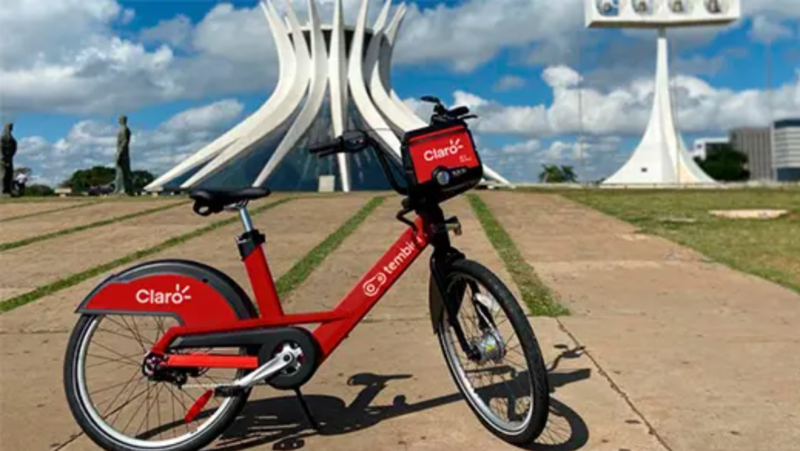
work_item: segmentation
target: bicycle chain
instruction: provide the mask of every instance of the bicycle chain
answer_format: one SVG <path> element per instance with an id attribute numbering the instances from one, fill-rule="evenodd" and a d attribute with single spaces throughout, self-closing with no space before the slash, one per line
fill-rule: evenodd
<path id="1" fill-rule="evenodd" d="M 217 383 L 215 384 L 185 384 L 180 387 L 183 388 L 209 388 L 228 387 L 232 387 L 232 384 Z M 252 385 L 254 386 L 262 386 L 269 385 L 265 382 L 259 382 Z"/>

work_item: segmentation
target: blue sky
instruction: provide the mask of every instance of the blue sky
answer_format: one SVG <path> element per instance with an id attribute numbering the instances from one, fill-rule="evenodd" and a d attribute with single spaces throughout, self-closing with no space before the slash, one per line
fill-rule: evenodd
<path id="1" fill-rule="evenodd" d="M 268 27 L 254 0 L 215 1 L 9 0 L 0 18 L 0 119 L 15 122 L 15 135 L 22 144 L 17 164 L 31 166 L 41 182 L 57 184 L 78 168 L 113 162 L 113 137 L 117 114 L 128 114 L 134 136 L 133 165 L 161 173 L 246 117 L 267 99 L 276 81 L 277 62 Z M 655 32 L 587 29 L 583 26 L 582 0 L 464 0 L 412 2 L 396 51 L 393 72 L 394 88 L 404 100 L 435 93 L 449 103 L 469 103 L 483 118 L 474 126 L 485 160 L 514 181 L 535 181 L 542 163 L 573 164 L 587 180 L 609 175 L 626 159 L 638 141 L 649 115 L 654 67 Z M 766 124 L 770 117 L 800 116 L 800 11 L 795 0 L 743 0 L 744 18 L 733 25 L 678 31 L 672 34 L 673 94 L 678 100 L 678 120 L 687 145 L 700 136 L 724 136 L 731 126 Z M 580 121 L 585 131 L 583 165 L 575 152 Z M 768 48 L 773 58 L 772 103 L 767 88 Z M 345 1 L 346 20 L 352 25 L 358 1 Z M 332 0 L 321 0 L 323 20 L 329 21 Z M 582 120 L 577 115 L 578 92 L 585 99 Z M 304 2 L 295 2 L 301 21 L 305 16 Z M 370 16 L 376 16 L 381 2 L 371 2 Z"/>

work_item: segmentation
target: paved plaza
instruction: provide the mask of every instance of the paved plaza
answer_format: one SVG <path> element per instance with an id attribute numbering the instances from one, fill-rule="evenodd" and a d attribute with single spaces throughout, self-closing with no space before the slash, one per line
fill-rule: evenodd
<path id="1" fill-rule="evenodd" d="M 797 449 L 800 435 L 800 296 L 786 289 L 712 262 L 691 250 L 662 239 L 636 233 L 635 227 L 574 203 L 558 195 L 484 191 L 478 192 L 535 271 L 571 311 L 570 317 L 530 319 L 547 359 L 553 400 L 548 428 L 533 450 L 769 451 Z M 215 445 L 217 449 L 398 450 L 513 450 L 486 431 L 472 414 L 450 378 L 428 316 L 426 253 L 347 339 L 304 390 L 313 411 L 328 428 L 321 434 L 309 430 L 291 393 L 257 388 L 241 418 Z M 0 251 L 0 301 L 9 299 L 197 230 L 227 216 L 198 217 L 185 200 L 156 199 L 124 202 L 74 200 L 0 204 L 0 241 L 12 242 L 145 210 L 174 205 L 155 212 Z M 76 319 L 74 308 L 93 287 L 117 269 L 97 274 L 0 315 L 0 442 L 6 450 L 94 450 L 68 411 L 62 385 L 62 366 L 67 339 Z M 388 198 L 283 301 L 288 313 L 331 309 L 405 228 L 394 219 L 400 197 L 383 193 L 358 193 L 349 195 L 301 195 L 255 215 L 254 222 L 267 236 L 266 249 L 275 278 L 280 277 L 379 194 Z M 242 226 L 234 222 L 145 257 L 194 259 L 222 270 L 251 292 L 233 240 Z M 517 295 L 518 291 L 466 199 L 458 198 L 444 204 L 446 213 L 460 217 L 464 232 L 453 244 L 497 273 Z M 290 196 L 280 194 L 255 203 L 254 208 Z"/>

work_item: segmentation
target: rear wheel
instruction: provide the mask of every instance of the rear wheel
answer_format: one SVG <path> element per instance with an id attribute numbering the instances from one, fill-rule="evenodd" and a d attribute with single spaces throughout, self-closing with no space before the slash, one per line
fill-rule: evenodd
<path id="1" fill-rule="evenodd" d="M 220 435 L 234 420 L 246 402 L 249 391 L 225 398 L 216 398 L 212 396 L 196 416 L 187 419 L 187 414 L 194 404 L 217 385 L 230 382 L 242 376 L 244 372 L 234 369 L 189 369 L 171 373 L 163 380 L 156 381 L 142 372 L 142 365 L 149 350 L 158 339 L 176 321 L 170 316 L 84 315 L 79 320 L 70 338 L 65 359 L 64 373 L 65 389 L 69 406 L 79 425 L 93 441 L 107 450 L 120 451 L 184 451 L 197 450 L 207 445 Z M 214 350 L 214 353 L 243 353 L 241 349 Z"/>
<path id="2" fill-rule="evenodd" d="M 546 371 L 539 346 L 531 326 L 513 295 L 503 283 L 489 270 L 476 262 L 462 260 L 454 263 L 446 277 L 446 300 L 460 306 L 454 322 L 445 311 L 437 325 L 437 334 L 450 372 L 470 407 L 486 428 L 505 441 L 517 445 L 530 444 L 541 434 L 546 424 L 549 408 L 549 390 Z"/>

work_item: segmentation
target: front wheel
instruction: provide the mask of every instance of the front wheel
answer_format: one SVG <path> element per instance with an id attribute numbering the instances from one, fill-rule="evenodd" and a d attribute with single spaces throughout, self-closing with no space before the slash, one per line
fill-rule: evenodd
<path id="1" fill-rule="evenodd" d="M 450 372 L 470 407 L 485 427 L 505 441 L 517 445 L 529 445 L 541 434 L 546 424 L 549 408 L 549 389 L 545 367 L 537 340 L 526 317 L 513 295 L 497 276 L 480 264 L 467 260 L 461 260 L 452 264 L 445 278 L 445 299 L 458 314 L 450 316 L 447 308 L 436 325 L 437 334 Z"/>

